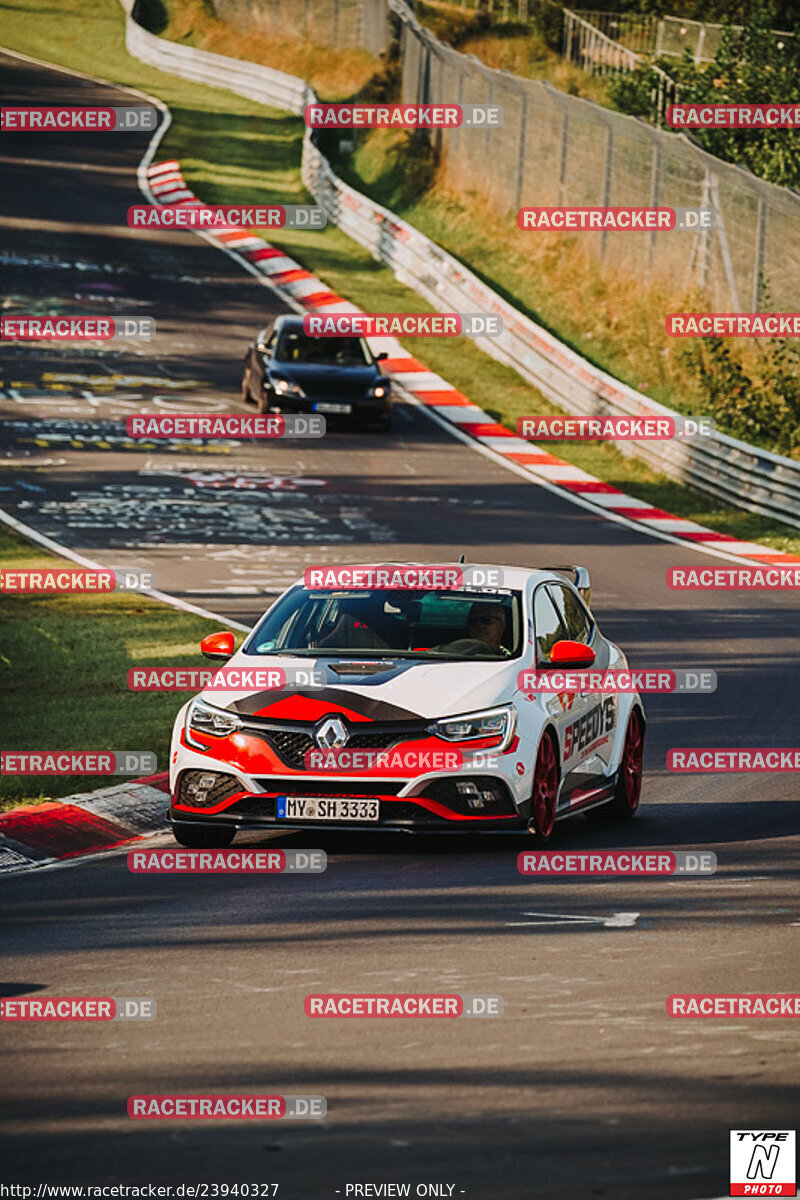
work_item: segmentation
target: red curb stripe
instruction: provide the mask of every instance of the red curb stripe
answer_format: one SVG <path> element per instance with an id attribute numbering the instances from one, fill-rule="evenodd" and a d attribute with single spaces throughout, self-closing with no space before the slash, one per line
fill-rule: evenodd
<path id="1" fill-rule="evenodd" d="M 243 236 L 252 237 L 251 233 L 243 228 L 238 228 L 228 231 L 215 233 L 216 238 L 221 241 L 226 242 L 241 240 Z"/>
<path id="2" fill-rule="evenodd" d="M 266 247 L 250 250 L 246 250 L 242 252 L 247 257 L 253 261 L 257 261 L 279 257 L 285 257 L 284 252 L 274 247 Z"/>
<path id="3" fill-rule="evenodd" d="M 758 561 L 766 563 L 800 563 L 800 556 L 787 554 L 776 553 L 774 554 L 749 554 L 748 557 Z"/>
<path id="4" fill-rule="evenodd" d="M 146 777 L 141 777 L 131 781 L 133 783 L 149 786 L 165 792 L 169 794 L 169 772 L 165 771 Z"/>
<path id="5" fill-rule="evenodd" d="M 311 308 L 320 308 L 336 304 L 349 303 L 346 299 L 329 291 L 321 291 L 316 293 L 312 293 L 304 297 L 299 298 L 300 302 L 305 306 Z M 314 277 L 309 275 L 310 279 Z"/>
<path id="6" fill-rule="evenodd" d="M 740 543 L 742 539 L 737 538 L 710 530 L 698 532 L 686 532 L 678 535 L 686 539 L 699 542 L 706 541 L 721 541 L 735 543 Z"/>
<path id="7" fill-rule="evenodd" d="M 311 278 L 310 274 L 307 270 L 300 268 L 278 272 L 270 276 L 271 281 L 280 285 L 285 285 L 303 279 Z"/>
<path id="8" fill-rule="evenodd" d="M 385 372 L 403 374 L 401 373 L 421 372 L 428 373 L 429 369 L 417 360 L 412 358 L 388 358 L 382 361 L 382 365 Z"/>
<path id="9" fill-rule="evenodd" d="M 614 506 L 609 510 L 616 514 L 631 517 L 637 520 L 658 518 L 671 520 L 682 519 L 677 517 L 658 508 L 627 507 L 623 506 Z"/>
<path id="10" fill-rule="evenodd" d="M 563 484 L 562 486 L 579 493 L 590 493 L 617 494 L 622 498 L 625 494 L 612 485 L 601 482 L 575 481 L 571 481 Z"/>
<path id="11" fill-rule="evenodd" d="M 566 466 L 565 461 L 551 454 L 546 453 L 540 454 L 534 454 L 527 452 L 518 452 L 511 451 L 507 452 L 503 452 L 504 456 L 522 465 L 559 465 Z M 580 487 L 581 483 L 574 482 L 566 482 L 560 486 L 569 487 Z"/>
<path id="12" fill-rule="evenodd" d="M 49 857 L 68 858 L 110 848 L 132 840 L 138 840 L 138 835 L 75 805 L 56 803 L 10 813 L 3 818 L 0 828 L 3 834 Z"/>
<path id="13" fill-rule="evenodd" d="M 486 437 L 501 437 L 514 438 L 517 436 L 501 424 L 496 422 L 484 423 L 475 423 L 459 422 L 460 428 L 474 437 L 479 439 Z"/>
<path id="14" fill-rule="evenodd" d="M 410 389 L 414 395 L 428 405 L 445 407 L 450 406 L 467 407 L 474 408 L 474 404 L 469 398 L 459 391 L 452 389 L 435 391 Z"/>

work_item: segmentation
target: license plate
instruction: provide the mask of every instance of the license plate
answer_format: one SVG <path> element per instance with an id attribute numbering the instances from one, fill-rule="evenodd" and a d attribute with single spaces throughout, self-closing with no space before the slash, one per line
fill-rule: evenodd
<path id="1" fill-rule="evenodd" d="M 338 798 L 332 799 L 292 797 L 278 797 L 276 815 L 278 819 L 309 821 L 328 821 L 377 822 L 379 818 L 380 802 L 376 799 L 348 799 Z"/>
<path id="2" fill-rule="evenodd" d="M 348 404 L 344 404 L 323 402 L 318 402 L 313 405 L 314 412 L 337 414 L 348 414 L 352 413 L 352 405 Z"/>

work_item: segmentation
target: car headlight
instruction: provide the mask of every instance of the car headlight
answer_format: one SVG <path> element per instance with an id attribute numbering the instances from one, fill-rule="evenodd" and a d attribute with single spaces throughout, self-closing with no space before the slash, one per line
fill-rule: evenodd
<path id="1" fill-rule="evenodd" d="M 384 384 L 375 384 L 368 390 L 368 394 L 377 398 L 382 398 L 388 395 L 389 389 L 388 385 Z"/>
<path id="2" fill-rule="evenodd" d="M 270 384 L 277 395 L 285 395 L 300 398 L 305 398 L 305 394 L 302 388 L 296 383 L 287 380 L 273 378 Z"/>
<path id="3" fill-rule="evenodd" d="M 500 739 L 495 749 L 504 750 L 511 741 L 516 724 L 516 711 L 511 705 L 444 719 L 429 726 L 429 732 L 447 741 L 460 742 L 491 738 Z"/>
<path id="4" fill-rule="evenodd" d="M 196 700 L 191 703 L 187 712 L 184 732 L 187 745 L 203 750 L 209 749 L 206 744 L 193 738 L 192 733 L 202 736 L 218 738 L 225 737 L 243 727 L 242 721 L 236 716 L 228 711 L 216 708 L 200 700 Z"/>

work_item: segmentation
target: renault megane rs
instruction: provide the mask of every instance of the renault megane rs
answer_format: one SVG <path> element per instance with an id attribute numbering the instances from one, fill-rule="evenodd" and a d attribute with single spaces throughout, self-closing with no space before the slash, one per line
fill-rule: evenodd
<path id="1" fill-rule="evenodd" d="M 235 653 L 232 632 L 212 633 L 200 646 L 207 656 L 226 661 L 224 689 L 215 681 L 182 708 L 175 723 L 171 753 L 171 821 L 175 838 L 185 846 L 228 845 L 237 830 L 333 829 L 413 832 L 532 832 L 547 843 L 558 821 L 592 809 L 625 818 L 634 815 L 640 799 L 645 718 L 639 693 L 564 689 L 565 670 L 590 670 L 591 679 L 628 666 L 622 650 L 603 636 L 591 611 L 588 572 L 579 568 L 485 568 L 502 574 L 503 587 L 315 587 L 298 580 L 270 608 Z M 519 685 L 535 672 L 540 682 L 534 691 Z"/>

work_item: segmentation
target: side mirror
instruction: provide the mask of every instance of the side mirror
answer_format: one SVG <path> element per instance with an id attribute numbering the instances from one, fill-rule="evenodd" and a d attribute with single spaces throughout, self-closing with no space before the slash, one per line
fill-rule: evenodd
<path id="1" fill-rule="evenodd" d="M 375 355 L 375 361 L 382 361 L 388 359 L 389 356 L 387 351 L 383 351 Z"/>
<path id="2" fill-rule="evenodd" d="M 210 634 L 203 638 L 200 644 L 200 649 L 204 656 L 210 659 L 217 659 L 226 660 L 233 656 L 234 650 L 234 634 L 229 630 Z"/>
<path id="3" fill-rule="evenodd" d="M 268 347 L 267 343 L 260 341 L 256 343 L 256 347 L 257 351 L 265 355 L 270 356 L 272 352 Z"/>
<path id="4" fill-rule="evenodd" d="M 595 662 L 595 652 L 585 643 L 569 640 L 560 640 L 554 644 L 551 651 L 549 665 L 556 667 L 589 667 Z"/>

